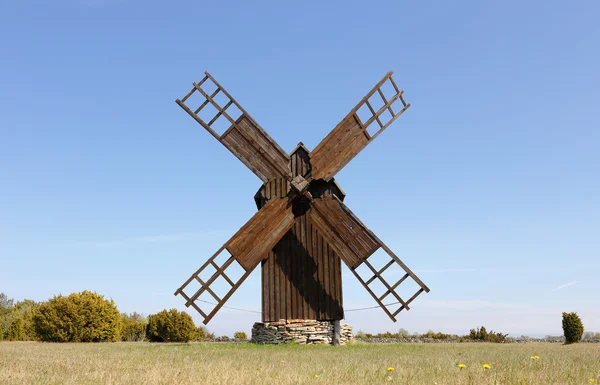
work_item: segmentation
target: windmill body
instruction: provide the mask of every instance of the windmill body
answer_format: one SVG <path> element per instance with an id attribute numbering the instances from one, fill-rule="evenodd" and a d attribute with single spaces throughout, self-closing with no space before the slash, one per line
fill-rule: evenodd
<path id="1" fill-rule="evenodd" d="M 301 319 L 336 321 L 344 318 L 342 290 L 342 261 L 393 321 L 402 310 L 407 310 L 416 297 L 429 289 L 385 244 L 362 223 L 343 202 L 345 194 L 334 178 L 335 174 L 381 133 L 409 107 L 389 72 L 311 152 L 300 143 L 289 155 L 284 151 L 207 71 L 204 78 L 182 99 L 176 101 L 182 108 L 261 179 L 263 184 L 254 197 L 258 212 L 189 278 L 175 293 L 185 299 L 186 305 L 197 309 L 207 324 L 255 268 L 261 264 L 262 282 L 262 320 Z M 415 285 L 416 290 L 408 296 L 400 296 L 398 288 L 410 282 Z M 379 251 L 386 253 L 386 262 L 379 266 L 373 264 L 373 254 Z M 223 293 L 215 293 L 215 286 L 218 281 L 225 282 L 228 289 Z M 201 114 L 208 105 L 215 110 L 214 116 L 205 117 Z M 228 127 L 220 134 L 214 128 L 220 120 Z M 208 310 L 202 297 L 217 302 L 215 307 Z M 244 273 L 234 278 L 231 273 L 237 264 Z M 190 97 L 200 94 L 202 102 L 193 106 Z M 373 98 L 380 98 L 381 108 L 374 109 Z M 393 93 L 387 96 L 382 90 L 385 83 Z M 391 272 L 395 272 L 393 281 L 384 277 Z M 225 102 L 218 103 L 217 97 L 223 97 Z"/>

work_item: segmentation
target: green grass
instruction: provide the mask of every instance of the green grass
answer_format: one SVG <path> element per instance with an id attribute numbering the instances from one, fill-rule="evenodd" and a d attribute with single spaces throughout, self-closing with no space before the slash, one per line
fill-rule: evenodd
<path id="1" fill-rule="evenodd" d="M 546 343 L 516 344 L 365 344 L 358 343 L 344 347 L 318 346 L 260 346 L 249 344 L 160 344 L 138 343 L 88 344 L 56 344 L 24 342 L 0 343 L 0 384 L 320 384 L 584 384 L 590 384 L 590 377 L 600 381 L 600 344 L 584 344 L 566 345 Z M 488 370 L 482 369 L 485 362 L 492 367 Z M 457 366 L 460 362 L 467 366 L 461 370 Z M 531 360 L 532 355 L 538 355 L 540 360 Z M 394 367 L 389 373 L 387 367 Z"/>

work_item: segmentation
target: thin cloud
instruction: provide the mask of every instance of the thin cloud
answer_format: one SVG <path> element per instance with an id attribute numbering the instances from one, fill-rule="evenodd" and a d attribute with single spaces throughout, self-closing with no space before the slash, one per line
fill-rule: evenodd
<path id="1" fill-rule="evenodd" d="M 563 289 L 574 285 L 577 284 L 577 281 L 573 281 L 568 283 L 560 285 L 554 289 L 552 290 L 555 291 L 561 290 Z"/>

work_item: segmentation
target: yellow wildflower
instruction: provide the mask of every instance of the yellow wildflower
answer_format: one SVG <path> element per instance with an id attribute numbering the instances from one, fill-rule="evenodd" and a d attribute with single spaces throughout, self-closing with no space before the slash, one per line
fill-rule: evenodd
<path id="1" fill-rule="evenodd" d="M 590 378 L 589 381 L 590 383 L 594 383 L 595 382 L 594 378 Z"/>
<path id="2" fill-rule="evenodd" d="M 539 356 L 535 355 L 531 357 L 532 360 L 536 360 L 539 359 Z"/>
<path id="3" fill-rule="evenodd" d="M 462 364 L 458 364 L 458 366 L 461 370 L 462 369 L 466 367 L 465 364 L 461 363 Z"/>
<path id="4" fill-rule="evenodd" d="M 282 363 L 286 362 L 282 359 L 281 362 Z"/>
<path id="5" fill-rule="evenodd" d="M 392 367 L 388 367 L 387 370 L 389 372 L 394 371 L 394 368 Z"/>
<path id="6" fill-rule="evenodd" d="M 490 369 L 491 368 L 489 364 L 483 364 L 483 368 L 486 369 Z"/>
<path id="7" fill-rule="evenodd" d="M 319 375 L 315 374 L 314 378 L 317 379 L 319 378 Z"/>

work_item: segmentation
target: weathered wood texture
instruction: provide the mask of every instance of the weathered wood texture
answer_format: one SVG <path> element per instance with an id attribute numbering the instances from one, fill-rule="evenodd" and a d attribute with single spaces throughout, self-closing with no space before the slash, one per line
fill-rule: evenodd
<path id="1" fill-rule="evenodd" d="M 311 175 L 313 179 L 323 179 L 328 182 L 338 172 L 406 110 L 411 106 L 402 99 L 403 91 L 399 90 L 391 76 L 391 70 L 350 112 L 319 144 L 310 154 L 310 161 L 312 165 Z M 385 104 L 375 112 L 368 100 L 377 91 Z M 388 79 L 393 87 L 395 94 L 388 100 L 380 89 Z M 373 115 L 363 123 L 357 113 L 365 103 Z M 372 135 L 366 129 L 375 121 L 380 125 L 379 130 Z M 386 110 L 390 112 L 391 117 L 385 124 L 379 119 Z M 399 99 L 402 105 L 398 113 L 394 113 L 392 106 Z"/>
<path id="2" fill-rule="evenodd" d="M 375 252 L 380 246 L 370 231 L 362 226 L 355 218 L 347 214 L 334 198 L 328 197 L 324 197 L 313 202 L 309 220 L 320 230 L 344 261 L 351 269 L 355 268 Z"/>
<path id="3" fill-rule="evenodd" d="M 311 226 L 305 214 L 296 218 L 293 229 L 287 233 L 284 237 L 269 253 L 269 257 L 262 262 L 262 318 L 264 322 L 282 319 L 300 319 L 337 320 L 344 319 L 342 294 L 341 269 L 341 260 L 316 229 Z"/>
<path id="4" fill-rule="evenodd" d="M 252 269 L 259 263 L 281 238 L 292 226 L 294 222 L 294 217 L 292 212 L 289 208 L 290 204 L 286 198 L 275 198 L 270 201 L 241 228 L 226 244 L 226 248 L 245 269 Z"/>
<path id="5" fill-rule="evenodd" d="M 211 75 L 205 72 L 206 76 L 198 83 L 193 83 L 193 89 L 182 99 L 175 102 L 190 115 L 239 159 L 264 182 L 278 178 L 289 178 L 290 173 L 289 166 L 289 156 L 264 130 Z M 201 119 L 198 113 L 210 102 L 218 112 L 208 123 Z M 221 136 L 212 129 L 212 124 L 220 118 L 228 119 L 230 126 Z M 194 112 L 185 102 L 196 92 L 200 93 L 205 100 Z M 203 90 L 202 84 L 210 79 L 218 88 L 210 95 Z M 237 119 L 233 119 L 226 111 L 233 103 L 242 113 Z M 221 91 L 229 101 L 222 107 L 213 99 Z"/>
<path id="6" fill-rule="evenodd" d="M 339 320 L 344 318 L 343 307 L 341 273 L 341 260 L 316 229 L 310 224 L 308 213 L 302 210 L 294 210 L 297 214 L 292 228 L 284 237 L 269 253 L 269 257 L 262 262 L 262 321 L 276 321 L 280 319 L 300 319 Z M 306 175 L 309 169 L 308 151 L 300 145 L 291 155 L 291 168 L 293 175 Z M 277 199 L 277 189 L 272 187 L 272 183 L 266 183 L 255 196 L 259 208 L 273 197 Z M 331 196 L 333 190 L 340 193 L 340 188 L 330 182 L 330 188 L 320 187 L 321 196 Z"/>
<path id="7" fill-rule="evenodd" d="M 315 199 L 309 212 L 310 223 L 315 227 L 334 250 L 342 259 L 365 288 L 391 319 L 395 322 L 395 318 L 400 311 L 409 309 L 409 305 L 421 292 L 429 292 L 429 288 L 374 234 L 359 220 L 343 202 L 334 195 L 333 197 L 325 197 L 321 199 Z M 408 299 L 402 298 L 395 290 L 409 277 L 415 281 L 420 288 Z M 381 247 L 390 258 L 390 261 L 377 271 L 367 259 Z M 392 286 L 382 276 L 383 272 L 392 266 L 398 267 L 404 270 L 405 275 Z M 394 301 L 402 305 L 396 310 L 390 311 L 390 307 L 382 302 L 390 295 Z M 364 264 L 373 274 L 370 278 L 366 279 L 358 274 L 357 269 Z M 383 294 L 379 295 L 372 290 L 369 285 L 377 280 L 386 290 Z"/>

